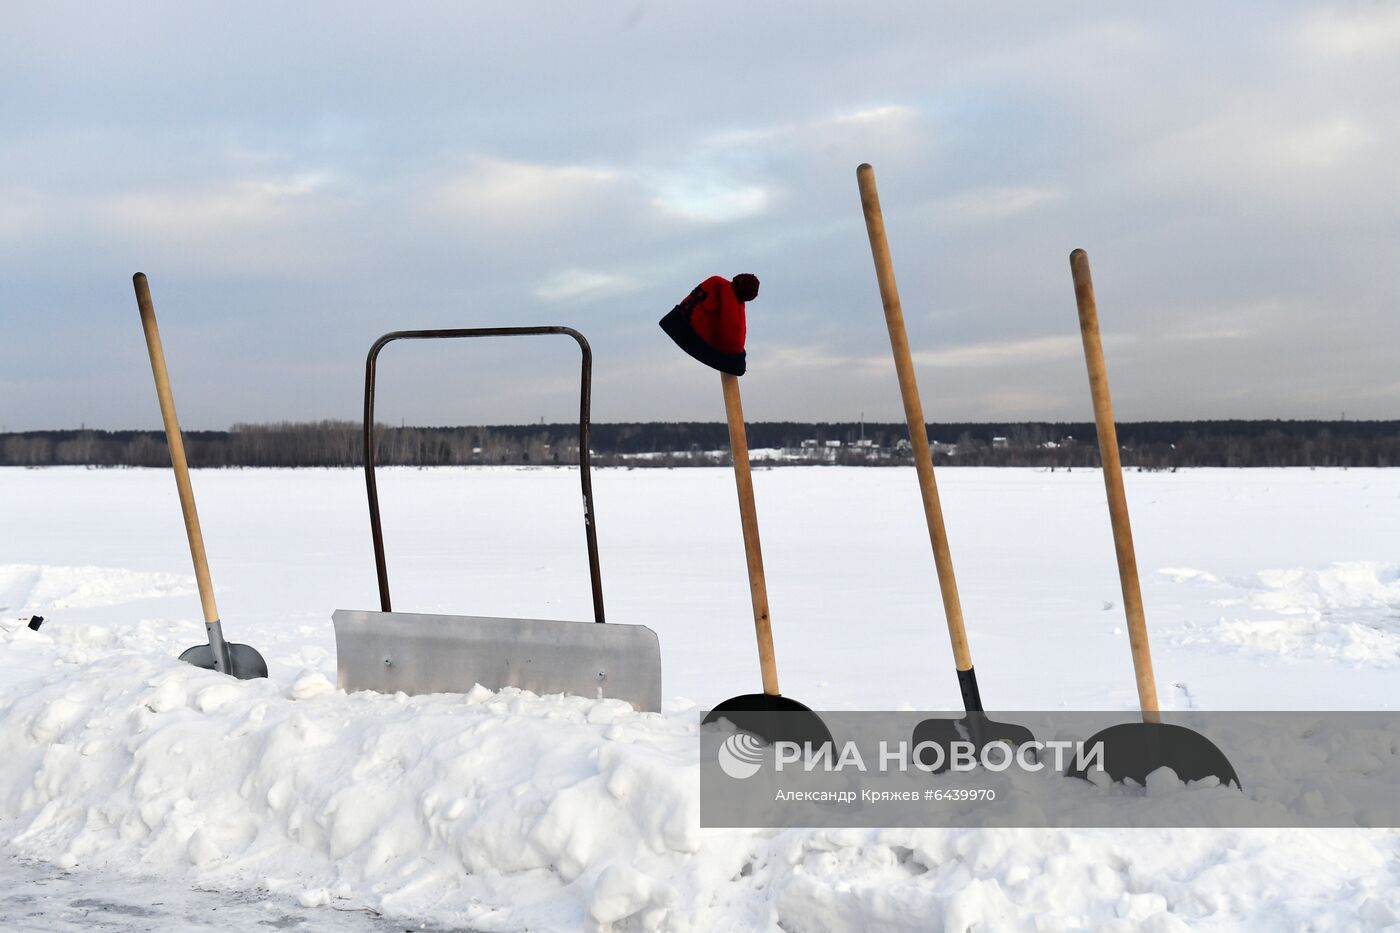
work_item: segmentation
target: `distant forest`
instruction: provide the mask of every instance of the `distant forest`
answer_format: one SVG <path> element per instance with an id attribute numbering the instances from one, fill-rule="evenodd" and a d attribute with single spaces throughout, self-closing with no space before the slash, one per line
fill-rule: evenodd
<path id="1" fill-rule="evenodd" d="M 1400 465 L 1400 421 L 1234 421 L 1125 422 L 1118 427 L 1124 465 L 1140 468 L 1322 466 L 1386 467 Z M 383 465 L 543 465 L 577 463 L 577 426 L 570 423 L 468 427 L 384 427 L 377 429 L 376 460 Z M 240 424 L 227 431 L 188 431 L 184 439 L 191 464 L 200 467 L 342 467 L 362 464 L 361 428 L 358 422 L 321 421 L 312 423 Z M 941 465 L 1086 467 L 1098 465 L 1095 426 L 1090 423 L 1031 423 L 932 423 L 927 428 Z M 837 464 L 882 466 L 912 463 L 904 424 L 760 422 L 747 426 L 754 459 L 776 465 Z M 593 424 L 590 439 L 594 465 L 657 467 L 728 464 L 728 438 L 723 422 Z M 163 467 L 170 465 L 164 435 L 153 431 L 63 430 L 0 434 L 0 466 L 82 465 Z"/>

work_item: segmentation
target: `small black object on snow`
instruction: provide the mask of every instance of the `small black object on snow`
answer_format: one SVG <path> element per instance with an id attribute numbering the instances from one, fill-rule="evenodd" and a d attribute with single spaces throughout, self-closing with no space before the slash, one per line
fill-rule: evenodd
<path id="1" fill-rule="evenodd" d="M 28 628 L 37 632 L 44 621 L 44 617 L 36 615 L 31 618 L 28 623 Z"/>

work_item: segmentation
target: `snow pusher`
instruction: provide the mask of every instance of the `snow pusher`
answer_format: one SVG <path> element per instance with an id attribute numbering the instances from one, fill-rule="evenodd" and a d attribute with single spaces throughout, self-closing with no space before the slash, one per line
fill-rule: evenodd
<path id="1" fill-rule="evenodd" d="M 1219 748 L 1203 735 L 1186 727 L 1161 721 L 1141 591 L 1123 481 L 1119 449 L 1088 257 L 1082 249 L 1075 249 L 1069 257 L 1095 417 L 1099 446 L 1142 721 L 1115 725 L 1098 732 L 1087 741 L 1090 746 L 1102 743 L 1104 770 L 1115 783 L 1129 778 L 1144 786 L 1148 774 L 1162 766 L 1170 768 L 1183 783 L 1214 776 L 1223 785 L 1241 785 L 1234 768 Z M 1069 772 L 1076 777 L 1088 778 L 1082 770 Z"/>
<path id="2" fill-rule="evenodd" d="M 394 331 L 379 338 L 370 348 L 366 363 L 363 436 L 365 477 L 381 610 L 338 610 L 333 613 L 339 686 L 348 691 L 418 694 L 468 691 L 477 683 L 491 690 L 512 687 L 540 694 L 562 693 L 587 697 L 622 699 L 641 711 L 660 711 L 662 696 L 660 648 L 656 634 L 646 626 L 605 622 L 590 472 L 589 435 L 592 357 L 590 345 L 581 333 L 564 325 Z M 531 336 L 564 335 L 576 341 L 582 354 L 578 454 L 594 620 L 589 622 L 410 613 L 392 610 L 377 487 L 374 409 L 377 360 L 382 349 L 393 341 L 409 340 Z"/>
<path id="3" fill-rule="evenodd" d="M 179 656 L 182 661 L 244 680 L 268 677 L 268 669 L 265 661 L 257 650 L 246 644 L 227 642 L 223 635 L 180 429 L 147 277 L 139 272 L 132 277 L 162 416 L 205 621 L 208 644 L 192 646 Z"/>
<path id="4" fill-rule="evenodd" d="M 947 749 L 953 741 L 972 741 L 979 750 L 991 742 L 1004 742 L 1015 745 L 1033 741 L 1034 736 L 1025 726 L 992 720 L 984 711 L 965 626 L 927 436 L 927 431 L 873 169 L 868 163 L 857 167 L 857 178 L 866 226 L 902 397 L 921 495 L 965 716 L 959 719 L 931 718 L 919 722 L 913 733 L 913 747 L 930 742 Z M 952 756 L 945 756 L 942 771 Z"/>
<path id="5" fill-rule="evenodd" d="M 758 296 L 759 280 L 746 272 L 736 276 L 732 282 L 720 276 L 710 276 L 661 319 L 660 326 L 680 348 L 695 359 L 720 371 L 738 498 L 763 692 L 732 697 L 715 706 L 706 716 L 704 725 L 727 720 L 734 726 L 770 744 L 783 740 L 815 749 L 833 741 L 824 721 L 809 707 L 780 693 L 746 434 L 738 379 L 746 370 L 745 338 L 746 334 L 745 303 Z"/>

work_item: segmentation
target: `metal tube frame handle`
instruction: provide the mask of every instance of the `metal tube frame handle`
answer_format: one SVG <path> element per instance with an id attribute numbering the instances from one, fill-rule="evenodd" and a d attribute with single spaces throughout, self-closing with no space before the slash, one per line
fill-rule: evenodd
<path id="1" fill-rule="evenodd" d="M 597 624 L 605 621 L 591 482 L 589 441 L 592 356 L 590 344 L 580 332 L 565 326 L 435 329 L 394 331 L 381 336 L 370 348 L 366 363 L 363 434 L 365 475 L 381 609 L 384 613 L 392 611 L 375 471 L 375 446 L 374 405 L 378 356 L 385 345 L 398 340 L 563 335 L 573 338 L 581 350 L 579 438 L 579 462 L 594 618 Z"/>

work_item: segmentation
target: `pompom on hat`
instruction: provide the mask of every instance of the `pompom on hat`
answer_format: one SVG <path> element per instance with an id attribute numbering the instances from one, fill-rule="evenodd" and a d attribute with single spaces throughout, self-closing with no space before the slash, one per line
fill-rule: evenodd
<path id="1" fill-rule="evenodd" d="M 697 360 L 720 371 L 737 376 L 743 375 L 746 369 L 746 354 L 744 348 L 746 333 L 745 303 L 754 299 L 759 292 L 759 279 L 750 273 L 740 273 L 731 281 L 721 276 L 711 276 L 694 289 L 686 298 L 661 319 L 660 325 L 679 347 Z"/>

